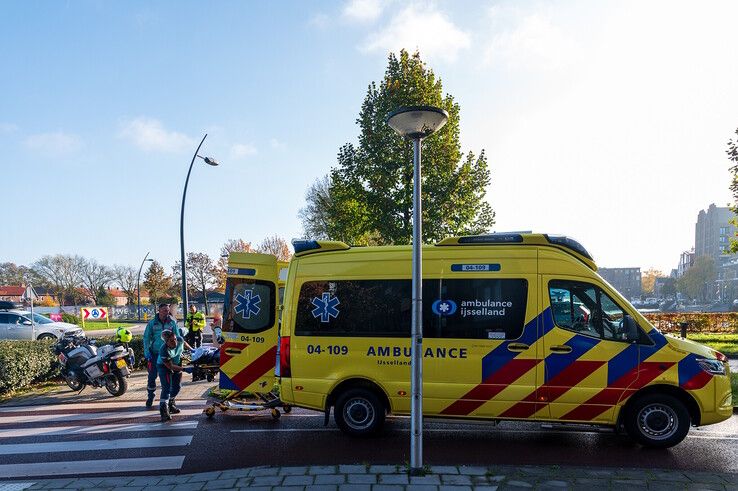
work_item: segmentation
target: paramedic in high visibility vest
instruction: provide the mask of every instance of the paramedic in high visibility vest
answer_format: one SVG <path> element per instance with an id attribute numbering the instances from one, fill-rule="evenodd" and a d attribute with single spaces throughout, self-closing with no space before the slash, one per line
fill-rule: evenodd
<path id="1" fill-rule="evenodd" d="M 202 342 L 202 331 L 206 324 L 205 316 L 200 312 L 198 311 L 196 306 L 192 304 L 187 315 L 185 324 L 188 329 L 188 332 L 186 338 L 187 343 L 193 348 L 197 348 L 201 346 Z"/>
<path id="2" fill-rule="evenodd" d="M 170 308 L 168 303 L 160 303 L 158 313 L 146 326 L 143 337 L 144 358 L 145 358 L 148 372 L 146 408 L 152 408 L 155 397 L 156 385 L 156 381 L 158 376 L 157 365 L 158 356 L 162 346 L 164 343 L 161 336 L 164 330 L 168 330 L 174 332 L 178 332 L 176 320 L 170 316 Z"/>

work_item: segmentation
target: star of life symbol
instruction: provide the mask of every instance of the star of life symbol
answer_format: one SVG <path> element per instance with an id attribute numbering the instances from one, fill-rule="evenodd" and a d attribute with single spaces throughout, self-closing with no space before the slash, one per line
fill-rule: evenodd
<path id="1" fill-rule="evenodd" d="M 324 292 L 321 297 L 313 297 L 312 303 L 315 307 L 312 311 L 312 315 L 316 318 L 320 317 L 322 323 L 329 323 L 330 317 L 337 318 L 339 314 L 339 310 L 335 307 L 341 303 L 338 298 L 334 296 L 332 298 L 330 292 Z"/>
<path id="2" fill-rule="evenodd" d="M 257 316 L 261 310 L 259 306 L 261 300 L 259 295 L 255 295 L 252 290 L 246 290 L 241 294 L 236 294 L 235 301 L 234 311 L 242 316 L 246 319 L 249 319 L 252 315 Z"/>
<path id="3" fill-rule="evenodd" d="M 456 303 L 452 300 L 443 300 L 439 299 L 432 303 L 432 310 L 434 314 L 442 316 L 446 316 L 453 315 L 456 311 L 458 307 Z"/>

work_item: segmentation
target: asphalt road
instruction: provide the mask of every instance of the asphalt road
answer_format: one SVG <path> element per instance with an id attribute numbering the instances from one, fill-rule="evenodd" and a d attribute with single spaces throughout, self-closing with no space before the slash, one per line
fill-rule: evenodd
<path id="1" fill-rule="evenodd" d="M 337 429 L 332 418 L 328 427 L 323 427 L 323 414 L 297 409 L 275 421 L 268 412 L 218 412 L 211 421 L 202 414 L 205 401 L 180 401 L 184 411 L 169 424 L 159 424 L 157 412 L 142 410 L 140 401 L 112 401 L 53 406 L 0 408 L 0 478 L 111 474 L 140 475 L 186 473 L 268 465 L 375 464 L 403 464 L 409 460 L 409 419 L 404 417 L 389 418 L 381 435 L 372 438 L 357 439 L 346 436 Z M 614 433 L 587 433 L 540 429 L 540 424 L 503 422 L 498 428 L 487 425 L 426 421 L 424 439 L 424 462 L 433 465 L 453 464 L 490 465 L 552 464 L 584 466 L 626 467 L 738 472 L 738 415 L 721 424 L 692 430 L 684 442 L 669 450 L 645 449 Z"/>
<path id="2" fill-rule="evenodd" d="M 424 462 L 432 465 L 455 464 L 484 465 L 550 464 L 619 467 L 649 467 L 673 469 L 738 472 L 738 415 L 721 424 L 692 430 L 685 441 L 669 450 L 644 449 L 627 438 L 610 433 L 588 433 L 541 429 L 540 424 L 506 422 L 494 428 L 488 425 L 437 421 L 426 422 L 424 437 Z M 270 464 L 290 465 L 367 463 L 376 464 L 401 464 L 409 460 L 409 419 L 404 417 L 389 418 L 381 435 L 366 439 L 349 438 L 337 429 L 332 417 L 328 427 L 324 427 L 322 414 L 297 409 L 275 421 L 268 414 L 250 413 L 220 413 L 200 424 L 192 445 L 199 450 L 186 458 L 185 467 L 189 469 L 208 470 Z"/>

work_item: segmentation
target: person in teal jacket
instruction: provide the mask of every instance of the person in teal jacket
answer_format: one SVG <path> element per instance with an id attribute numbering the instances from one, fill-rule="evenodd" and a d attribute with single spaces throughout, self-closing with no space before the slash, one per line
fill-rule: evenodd
<path id="1" fill-rule="evenodd" d="M 146 361 L 148 374 L 146 408 L 152 408 L 155 397 L 156 385 L 156 381 L 158 376 L 157 363 L 157 359 L 164 342 L 161 337 L 163 331 L 168 330 L 172 332 L 178 332 L 176 320 L 170 316 L 169 304 L 163 303 L 159 305 L 158 314 L 146 326 L 143 337 L 144 357 Z"/>
<path id="2" fill-rule="evenodd" d="M 176 334 L 176 331 L 164 330 L 161 335 L 163 343 L 160 349 L 156 363 L 161 385 L 161 392 L 159 409 L 162 423 L 171 420 L 171 414 L 177 414 L 181 411 L 176 405 L 175 399 L 179 392 L 181 386 L 182 372 L 186 370 L 182 365 L 181 355 L 182 355 L 185 345 L 184 339 Z"/>

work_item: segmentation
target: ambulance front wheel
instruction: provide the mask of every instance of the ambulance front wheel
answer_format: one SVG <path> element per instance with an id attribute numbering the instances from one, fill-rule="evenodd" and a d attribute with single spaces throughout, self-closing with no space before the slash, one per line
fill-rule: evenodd
<path id="1" fill-rule="evenodd" d="M 377 433 L 383 425 L 385 417 L 385 409 L 379 397 L 372 391 L 361 388 L 347 390 L 337 398 L 334 415 L 335 420 L 340 429 L 349 435 L 363 437 Z"/>
<path id="2" fill-rule="evenodd" d="M 684 404 L 674 397 L 664 394 L 651 394 L 640 397 L 633 402 L 625 416 L 625 426 L 629 436 L 644 446 L 656 448 L 669 448 L 681 442 L 686 436 L 690 427 L 690 415 Z"/>

